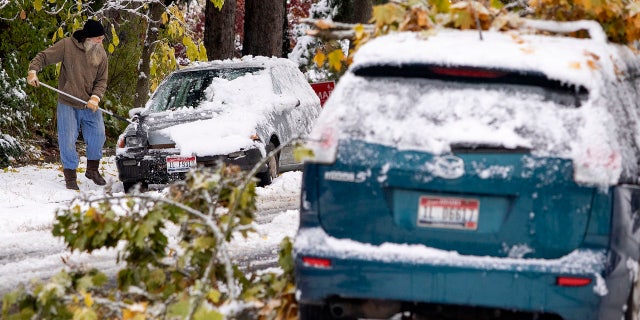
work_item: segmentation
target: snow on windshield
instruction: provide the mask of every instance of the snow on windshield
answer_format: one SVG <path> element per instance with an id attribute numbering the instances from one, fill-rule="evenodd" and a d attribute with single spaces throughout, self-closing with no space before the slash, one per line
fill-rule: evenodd
<path id="1" fill-rule="evenodd" d="M 637 169 L 633 147 L 637 135 L 620 133 L 627 129 L 637 133 L 637 114 L 628 112 L 629 104 L 611 102 L 611 96 L 603 96 L 604 88 L 615 90 L 611 86 L 622 86 L 622 81 L 613 80 L 625 71 L 622 57 L 630 52 L 627 48 L 608 46 L 589 40 L 558 37 L 522 36 L 518 37 L 496 32 L 486 32 L 484 41 L 479 40 L 477 33 L 443 31 L 424 40 L 418 34 L 400 34 L 376 39 L 366 45 L 355 55 L 353 68 L 379 66 L 401 66 L 424 63 L 448 66 L 465 66 L 541 72 L 551 79 L 574 86 L 584 86 L 589 92 L 588 99 L 575 108 L 546 99 L 535 90 L 504 85 L 492 87 L 447 84 L 418 78 L 362 77 L 349 73 L 342 78 L 328 101 L 311 137 L 317 140 L 353 138 L 373 143 L 439 154 L 450 152 L 452 143 L 500 145 L 508 148 L 525 147 L 531 149 L 534 156 L 547 156 L 571 159 L 576 167 L 584 169 L 576 174 L 576 181 L 587 184 L 602 186 L 615 184 L 624 170 L 632 175 Z M 635 130 L 626 125 L 621 125 L 625 120 L 635 126 Z M 315 152 L 324 152 L 310 143 Z"/>
<path id="2" fill-rule="evenodd" d="M 255 142 L 250 137 L 256 133 L 256 127 L 258 123 L 264 123 L 268 109 L 273 107 L 276 96 L 273 92 L 270 75 L 267 69 L 253 74 L 249 74 L 230 80 L 219 78 L 213 79 L 211 85 L 205 90 L 206 100 L 200 104 L 198 110 L 213 111 L 216 115 L 213 119 L 201 120 L 169 127 L 161 132 L 173 140 L 184 156 L 194 154 L 201 155 L 224 154 L 253 146 Z M 194 112 L 188 108 L 177 112 Z M 215 138 L 215 144 L 211 140 Z"/>

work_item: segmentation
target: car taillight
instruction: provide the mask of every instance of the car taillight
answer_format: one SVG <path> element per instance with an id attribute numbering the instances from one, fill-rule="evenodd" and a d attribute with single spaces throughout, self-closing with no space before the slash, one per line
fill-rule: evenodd
<path id="1" fill-rule="evenodd" d="M 579 277 L 557 277 L 556 280 L 556 284 L 559 286 L 576 287 L 589 285 L 592 281 L 592 279 L 591 278 Z"/>
<path id="2" fill-rule="evenodd" d="M 321 258 L 313 257 L 302 257 L 302 261 L 304 265 L 308 267 L 321 268 L 330 268 L 332 264 L 330 259 Z"/>
<path id="3" fill-rule="evenodd" d="M 323 128 L 318 130 L 319 134 L 314 134 L 307 139 L 304 145 L 302 152 L 295 152 L 298 154 L 302 154 L 301 159 L 297 160 L 304 160 L 315 163 L 327 164 L 331 164 L 335 162 L 338 144 L 338 139 L 336 131 L 333 127 L 326 126 Z"/>
<path id="4" fill-rule="evenodd" d="M 574 159 L 574 182 L 589 185 L 614 185 L 618 183 L 622 170 L 622 160 L 620 154 L 616 151 L 606 148 L 586 148 L 583 153 Z"/>

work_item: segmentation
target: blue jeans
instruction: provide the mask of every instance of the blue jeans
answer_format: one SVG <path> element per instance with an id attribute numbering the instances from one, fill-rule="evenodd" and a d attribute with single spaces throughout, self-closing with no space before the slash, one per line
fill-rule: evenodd
<path id="1" fill-rule="evenodd" d="M 90 109 L 77 109 L 59 102 L 57 108 L 57 119 L 58 141 L 60 152 L 61 161 L 64 169 L 77 169 L 79 161 L 76 144 L 80 129 L 82 130 L 83 138 L 87 146 L 86 151 L 87 160 L 100 160 L 102 157 L 102 149 L 106 140 L 105 133 L 105 128 L 103 120 L 102 112 L 98 111 L 94 112 Z"/>

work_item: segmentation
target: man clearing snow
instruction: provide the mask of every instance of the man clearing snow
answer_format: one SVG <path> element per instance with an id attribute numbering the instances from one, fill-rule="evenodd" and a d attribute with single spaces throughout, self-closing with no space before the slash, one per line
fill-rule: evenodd
<path id="1" fill-rule="evenodd" d="M 59 95 L 57 107 L 57 125 L 60 154 L 67 189 L 79 190 L 76 173 L 79 161 L 76 145 L 80 127 L 87 146 L 86 154 L 87 158 L 87 168 L 85 176 L 93 181 L 98 185 L 105 185 L 106 182 L 99 172 L 99 165 L 105 140 L 105 128 L 101 111 L 97 112 L 99 103 L 106 90 L 108 75 L 108 61 L 102 42 L 105 33 L 102 25 L 94 20 L 87 20 L 83 28 L 73 33 L 72 37 L 65 38 L 37 54 L 30 64 L 27 78 L 27 82 L 34 87 L 40 86 L 36 73 L 48 65 L 62 62 L 58 86 L 60 90 L 88 102 L 85 105 L 64 95 Z"/>

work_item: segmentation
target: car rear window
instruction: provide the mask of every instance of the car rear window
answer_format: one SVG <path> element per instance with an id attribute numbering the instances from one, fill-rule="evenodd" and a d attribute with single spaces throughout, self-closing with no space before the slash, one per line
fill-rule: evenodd
<path id="1" fill-rule="evenodd" d="M 517 151 L 530 150 L 531 154 L 569 158 L 580 145 L 580 141 L 606 145 L 612 143 L 609 124 L 613 122 L 606 110 L 594 111 L 600 106 L 594 104 L 586 89 L 547 79 L 539 74 L 512 72 L 501 70 L 456 69 L 436 70 L 426 66 L 419 68 L 397 67 L 372 67 L 356 69 L 342 77 L 313 131 L 322 132 L 326 126 L 334 127 L 340 136 L 399 148 L 417 150 L 440 154 L 460 148 L 502 148 Z M 595 138 L 590 132 L 600 132 Z"/>
<path id="2" fill-rule="evenodd" d="M 254 74 L 265 69 L 257 67 L 246 67 L 244 68 L 232 68 L 210 69 L 197 70 L 185 72 L 178 72 L 173 74 L 164 82 L 158 88 L 149 102 L 149 109 L 151 113 L 177 109 L 185 107 L 197 108 L 206 97 L 205 91 L 215 78 L 219 79 L 232 80 L 248 74 Z"/>
<path id="3" fill-rule="evenodd" d="M 492 85 L 499 86 L 517 86 L 519 91 L 528 91 L 542 97 L 546 100 L 555 102 L 559 105 L 571 107 L 580 107 L 588 98 L 588 92 L 584 87 L 572 85 L 556 80 L 547 78 L 544 74 L 537 72 L 528 72 L 508 70 L 475 68 L 471 67 L 447 66 L 416 64 L 407 65 L 362 67 L 353 71 L 355 75 L 366 77 L 382 77 L 417 78 L 459 83 L 465 83 L 469 86 L 488 87 Z"/>

